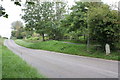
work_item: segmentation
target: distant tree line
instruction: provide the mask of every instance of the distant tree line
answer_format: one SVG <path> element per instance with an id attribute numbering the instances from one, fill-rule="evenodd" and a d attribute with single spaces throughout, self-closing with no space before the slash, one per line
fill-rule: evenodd
<path id="1" fill-rule="evenodd" d="M 0 38 L 5 39 L 9 39 L 6 37 L 2 37 L 0 34 Z"/>

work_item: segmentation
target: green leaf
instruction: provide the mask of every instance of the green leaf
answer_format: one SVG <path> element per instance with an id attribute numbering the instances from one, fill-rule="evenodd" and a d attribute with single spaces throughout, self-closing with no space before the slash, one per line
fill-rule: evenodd
<path id="1" fill-rule="evenodd" d="M 2 16 L 3 15 L 7 12 L 2 12 Z"/>
<path id="2" fill-rule="evenodd" d="M 6 14 L 2 17 L 4 17 L 8 18 L 8 14 Z"/>
<path id="3" fill-rule="evenodd" d="M 19 6 L 21 6 L 20 2 L 15 2 L 13 3 Z"/>
<path id="4" fill-rule="evenodd" d="M 32 5 L 36 4 L 33 2 L 27 2 L 28 4 Z"/>

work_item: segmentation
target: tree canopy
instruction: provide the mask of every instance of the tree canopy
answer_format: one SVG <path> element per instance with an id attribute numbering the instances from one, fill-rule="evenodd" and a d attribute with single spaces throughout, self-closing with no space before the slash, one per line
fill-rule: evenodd
<path id="1" fill-rule="evenodd" d="M 34 31 L 31 33 L 37 33 L 41 35 L 42 36 L 42 40 L 45 41 L 45 39 L 46 35 L 49 39 L 57 40 L 64 39 L 72 39 L 78 41 L 82 38 L 84 38 L 84 40 L 88 45 L 87 41 L 88 41 L 93 44 L 98 44 L 102 47 L 106 46 L 105 45 L 105 44 L 109 44 L 112 48 L 113 50 L 116 46 L 116 44 L 120 39 L 120 28 L 118 24 L 117 24 L 119 15 L 118 17 L 119 12 L 116 10 L 111 9 L 109 5 L 105 4 L 102 2 L 76 2 L 68 11 L 67 4 L 63 2 L 44 2 L 36 1 L 33 3 L 26 3 L 23 10 L 24 14 L 23 13 L 22 18 L 25 22 L 25 29 L 23 29 L 27 32 L 28 31 Z M 16 26 L 15 28 L 13 27 L 15 31 Z M 14 31 L 13 34 L 15 33 Z M 15 25 L 11 25 L 13 26 Z M 23 34 L 25 34 L 24 32 Z"/>
<path id="2" fill-rule="evenodd" d="M 45 38 L 44 40 L 45 33 L 46 34 L 53 39 L 54 37 L 54 39 L 58 39 L 60 35 L 61 34 L 59 30 L 60 30 L 59 25 L 60 21 L 63 17 L 64 13 L 65 15 L 66 9 L 65 11 L 66 4 L 62 2 L 38 2 L 32 5 L 28 4 L 25 4 L 25 9 L 22 10 L 25 12 L 25 15 L 22 16 L 22 19 L 24 19 L 26 23 L 26 27 L 32 30 L 35 29 L 36 32 L 42 35 L 43 39 L 44 42 Z"/>

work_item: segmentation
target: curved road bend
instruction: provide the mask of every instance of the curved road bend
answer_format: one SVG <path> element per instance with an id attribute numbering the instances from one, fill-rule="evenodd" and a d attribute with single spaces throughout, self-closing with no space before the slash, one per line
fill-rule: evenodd
<path id="1" fill-rule="evenodd" d="M 15 53 L 21 57 L 27 62 L 37 69 L 40 73 L 48 77 L 49 78 L 118 78 L 118 61 L 105 60 L 101 59 L 85 57 L 81 56 L 71 55 L 60 53 L 48 51 L 42 50 L 29 49 L 29 48 L 22 47 L 16 44 L 15 43 L 13 40 L 5 40 L 4 45 L 6 46 Z"/>

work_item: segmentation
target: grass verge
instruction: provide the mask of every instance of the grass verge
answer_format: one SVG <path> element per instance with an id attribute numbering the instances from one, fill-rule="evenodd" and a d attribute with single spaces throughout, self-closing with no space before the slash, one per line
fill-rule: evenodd
<path id="1" fill-rule="evenodd" d="M 22 59 L 7 48 L 8 47 L 2 46 L 2 78 L 45 78 L 43 76 L 38 73 L 36 69 L 32 67 L 28 64 Z"/>
<path id="2" fill-rule="evenodd" d="M 2 47 L 3 39 L 0 38 L 0 80 L 2 79 Z"/>
<path id="3" fill-rule="evenodd" d="M 19 45 L 29 48 L 36 49 L 40 49 L 45 50 L 58 52 L 70 54 L 74 55 L 85 56 L 99 58 L 113 60 L 120 60 L 118 57 L 120 54 L 119 52 L 112 52 L 111 54 L 106 56 L 104 52 L 96 50 L 92 51 L 92 53 L 88 53 L 86 50 L 86 45 L 84 44 L 77 45 L 75 44 L 62 43 L 61 41 L 54 41 L 54 40 L 42 42 L 35 42 L 35 43 L 23 41 L 24 40 L 15 40 L 15 42 Z"/>

